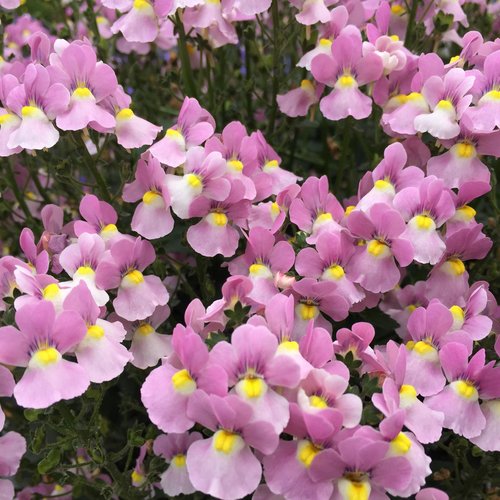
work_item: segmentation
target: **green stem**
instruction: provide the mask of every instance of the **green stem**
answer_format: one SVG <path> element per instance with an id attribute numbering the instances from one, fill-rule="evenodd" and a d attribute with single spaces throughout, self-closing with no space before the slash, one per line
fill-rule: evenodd
<path id="1" fill-rule="evenodd" d="M 271 135 L 274 130 L 277 111 L 277 96 L 279 89 L 279 77 L 281 73 L 281 67 L 279 62 L 280 52 L 280 47 L 278 41 L 280 34 L 280 17 L 278 5 L 278 0 L 273 0 L 271 8 L 272 22 L 273 53 L 272 55 L 273 65 L 272 92 L 272 98 L 269 122 L 267 134 Z"/>
<path id="2" fill-rule="evenodd" d="M 111 201 L 111 195 L 107 187 L 106 182 L 104 178 L 99 171 L 93 159 L 88 150 L 82 137 L 80 133 L 74 133 L 73 136 L 76 140 L 76 141 L 80 146 L 86 164 L 91 173 L 95 180 L 98 186 L 102 196 L 107 202 Z"/>
<path id="3" fill-rule="evenodd" d="M 408 22 L 404 46 L 409 50 L 411 50 L 412 39 L 413 37 L 413 31 L 415 27 L 415 21 L 419 0 L 412 0 L 411 5 Z"/>
<path id="4" fill-rule="evenodd" d="M 197 97 L 196 87 L 190 62 L 186 39 L 186 35 L 183 23 L 179 13 L 179 11 L 176 12 L 175 23 L 179 37 L 179 42 L 178 46 L 181 63 L 182 78 L 185 86 L 186 94 L 191 97 Z"/>

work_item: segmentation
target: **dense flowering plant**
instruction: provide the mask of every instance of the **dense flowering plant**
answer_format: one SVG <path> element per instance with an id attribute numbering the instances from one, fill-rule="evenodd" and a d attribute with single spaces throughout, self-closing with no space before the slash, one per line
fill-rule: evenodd
<path id="1" fill-rule="evenodd" d="M 494 165 L 500 155 L 500 6 L 487 0 L 461 1 L 413 0 L 0 0 L 0 217 L 0 500 L 48 498 L 156 498 L 175 497 L 272 500 L 484 499 L 500 496 L 500 309 L 496 302 L 500 273 L 498 249 L 500 211 Z"/>

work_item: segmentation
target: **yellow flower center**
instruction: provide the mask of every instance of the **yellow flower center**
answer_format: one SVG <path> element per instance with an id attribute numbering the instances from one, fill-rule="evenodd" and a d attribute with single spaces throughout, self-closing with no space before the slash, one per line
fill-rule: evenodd
<path id="1" fill-rule="evenodd" d="M 214 434 L 213 439 L 213 445 L 215 450 L 225 454 L 229 454 L 235 450 L 235 448 L 240 447 L 242 443 L 241 437 L 236 433 L 224 430 L 219 430 Z"/>
<path id="2" fill-rule="evenodd" d="M 91 276 L 95 274 L 94 270 L 89 266 L 85 265 L 84 266 L 80 266 L 76 271 L 75 274 L 77 274 L 79 276 Z"/>
<path id="3" fill-rule="evenodd" d="M 368 243 L 367 247 L 367 251 L 372 255 L 375 257 L 384 258 L 382 257 L 387 257 L 390 253 L 390 251 L 388 245 L 384 243 L 377 240 L 372 240 Z"/>
<path id="4" fill-rule="evenodd" d="M 0 115 L 0 126 L 11 121 L 15 119 L 15 117 L 13 114 L 7 113 L 6 114 Z"/>
<path id="5" fill-rule="evenodd" d="M 465 205 L 457 209 L 458 215 L 465 220 L 470 220 L 474 218 L 476 214 L 476 213 L 475 209 L 467 205 Z"/>
<path id="6" fill-rule="evenodd" d="M 147 336 L 154 332 L 155 331 L 153 327 L 148 323 L 142 323 L 137 329 L 136 331 L 141 335 L 143 336 Z"/>
<path id="7" fill-rule="evenodd" d="M 254 399 L 258 398 L 263 394 L 266 389 L 266 385 L 264 381 L 260 378 L 256 377 L 246 377 L 238 383 L 239 390 L 249 399 Z"/>
<path id="8" fill-rule="evenodd" d="M 322 213 L 318 214 L 315 222 L 318 223 L 324 223 L 332 220 L 333 218 L 331 213 L 327 212 L 328 213 Z"/>
<path id="9" fill-rule="evenodd" d="M 145 204 L 151 204 L 158 200 L 160 198 L 161 198 L 160 194 L 155 191 L 148 191 L 144 194 L 142 199 Z"/>
<path id="10" fill-rule="evenodd" d="M 180 139 L 184 139 L 182 135 L 178 130 L 170 128 L 169 130 L 168 128 L 165 135 L 170 138 L 179 140 Z"/>
<path id="11" fill-rule="evenodd" d="M 436 108 L 437 109 L 438 109 L 450 111 L 454 109 L 454 107 L 452 103 L 448 100 L 441 100 L 437 103 Z"/>
<path id="12" fill-rule="evenodd" d="M 226 214 L 219 212 L 212 212 L 210 215 L 211 221 L 212 221 L 214 225 L 222 227 L 227 225 L 228 221 Z"/>
<path id="13" fill-rule="evenodd" d="M 299 443 L 297 453 L 297 458 L 307 469 L 311 466 L 316 456 L 321 450 L 321 449 L 309 441 L 306 440 Z"/>
<path id="14" fill-rule="evenodd" d="M 414 386 L 405 384 L 401 386 L 399 393 L 400 393 L 400 396 L 411 398 L 416 398 L 417 396 L 417 392 L 414 387 Z"/>
<path id="15" fill-rule="evenodd" d="M 89 98 L 93 96 L 91 90 L 86 87 L 79 87 L 74 90 L 72 95 L 76 98 L 81 99 Z"/>
<path id="16" fill-rule="evenodd" d="M 277 160 L 270 160 L 266 162 L 263 168 L 265 171 L 270 170 L 272 170 L 280 166 Z"/>
<path id="17" fill-rule="evenodd" d="M 191 174 L 186 174 L 185 178 L 189 186 L 193 188 L 198 188 L 202 187 L 203 183 L 202 182 L 202 178 L 198 175 L 190 173 Z"/>
<path id="18" fill-rule="evenodd" d="M 313 395 L 309 397 L 309 403 L 315 408 L 321 409 L 328 408 L 328 404 L 326 400 L 322 397 L 317 395 Z"/>
<path id="19" fill-rule="evenodd" d="M 326 269 L 326 277 L 327 277 L 334 280 L 338 280 L 345 276 L 345 272 L 341 265 L 332 265 Z"/>
<path id="20" fill-rule="evenodd" d="M 180 468 L 185 467 L 186 465 L 186 455 L 182 454 L 176 454 L 172 459 L 172 464 L 177 467 Z"/>
<path id="21" fill-rule="evenodd" d="M 350 206 L 346 207 L 345 212 L 345 216 L 349 216 L 351 212 L 355 210 L 356 207 L 353 205 L 348 205 Z"/>
<path id="22" fill-rule="evenodd" d="M 395 15 L 401 15 L 405 13 L 406 12 L 404 7 L 400 5 L 396 4 L 391 6 L 391 13 L 393 13 Z"/>
<path id="23" fill-rule="evenodd" d="M 410 449 L 412 445 L 411 441 L 404 433 L 400 432 L 390 443 L 391 449 L 395 455 L 403 455 L 407 453 Z"/>
<path id="24" fill-rule="evenodd" d="M 447 262 L 449 268 L 452 273 L 458 276 L 462 275 L 465 271 L 465 266 L 463 262 L 460 259 L 456 258 L 451 258 L 453 259 L 448 259 Z"/>
<path id="25" fill-rule="evenodd" d="M 452 64 L 460 60 L 460 56 L 458 55 L 451 57 L 449 63 Z"/>
<path id="26" fill-rule="evenodd" d="M 313 92 L 314 90 L 314 86 L 311 81 L 305 79 L 301 81 L 300 87 L 304 90 Z"/>
<path id="27" fill-rule="evenodd" d="M 236 172 L 242 172 L 244 167 L 244 166 L 242 162 L 238 160 L 229 160 L 227 163 L 228 166 L 230 170 L 232 170 Z"/>
<path id="28" fill-rule="evenodd" d="M 91 338 L 96 340 L 101 339 L 104 335 L 104 329 L 100 326 L 96 325 L 92 325 L 87 328 L 87 336 Z"/>
<path id="29" fill-rule="evenodd" d="M 333 43 L 332 40 L 324 38 L 321 38 L 319 41 L 319 45 L 325 47 L 331 47 L 332 43 Z"/>
<path id="30" fill-rule="evenodd" d="M 418 228 L 422 230 L 427 230 L 432 229 L 434 225 L 435 225 L 433 220 L 430 216 L 426 215 L 418 215 L 415 217 L 415 221 Z"/>
<path id="31" fill-rule="evenodd" d="M 189 395 L 196 390 L 196 383 L 189 373 L 187 369 L 183 369 L 176 372 L 171 378 L 172 383 L 176 391 L 182 394 Z"/>
<path id="32" fill-rule="evenodd" d="M 357 85 L 357 83 L 353 76 L 349 74 L 343 74 L 337 81 L 337 85 L 341 88 L 349 88 L 353 87 Z"/>
<path id="33" fill-rule="evenodd" d="M 394 190 L 394 188 L 392 184 L 389 181 L 380 179 L 376 181 L 375 180 L 374 186 L 376 189 L 384 191 L 393 190 Z"/>
<path id="34" fill-rule="evenodd" d="M 494 89 L 485 94 L 483 97 L 484 98 L 490 99 L 493 100 L 500 100 L 500 90 Z"/>
<path id="35" fill-rule="evenodd" d="M 476 155 L 476 150 L 474 145 L 470 143 L 464 142 L 460 142 L 456 144 L 456 151 L 457 155 L 461 158 L 470 158 Z"/>
<path id="36" fill-rule="evenodd" d="M 391 40 L 396 42 L 400 40 L 398 35 L 390 35 Z"/>
<path id="37" fill-rule="evenodd" d="M 127 120 L 133 117 L 134 116 L 134 112 L 129 108 L 123 108 L 125 109 L 121 109 L 116 115 L 116 119 L 121 120 Z"/>
<path id="38" fill-rule="evenodd" d="M 60 290 L 58 285 L 54 283 L 48 285 L 43 289 L 42 294 L 43 298 L 46 300 L 54 300 L 58 295 Z"/>
<path id="39" fill-rule="evenodd" d="M 298 311 L 298 313 L 301 319 L 305 321 L 308 321 L 317 317 L 319 313 L 318 307 L 316 305 L 312 304 L 305 303 L 301 303 L 297 305 Z"/>
<path id="40" fill-rule="evenodd" d="M 39 108 L 35 106 L 30 105 L 28 106 L 23 106 L 21 113 L 23 117 L 31 118 L 35 117 L 39 117 L 43 113 Z"/>
<path id="41" fill-rule="evenodd" d="M 462 397 L 466 399 L 478 399 L 478 392 L 474 385 L 471 382 L 463 380 L 458 380 L 451 384 L 457 393 Z"/>
<path id="42" fill-rule="evenodd" d="M 40 349 L 35 352 L 32 357 L 38 365 L 46 366 L 55 363 L 61 359 L 61 354 L 53 347 L 49 347 Z"/>
<path id="43" fill-rule="evenodd" d="M 101 233 L 107 234 L 117 232 L 117 228 L 115 224 L 108 224 L 101 229 Z"/>
<path id="44" fill-rule="evenodd" d="M 138 10 L 141 10 L 149 8 L 150 6 L 149 2 L 146 0 L 134 0 L 133 7 Z"/>
<path id="45" fill-rule="evenodd" d="M 299 350 L 299 344 L 295 341 L 289 341 L 285 340 L 280 343 L 278 347 L 278 352 L 282 352 L 283 351 L 288 352 L 292 351 L 293 352 L 298 352 Z"/>
<path id="46" fill-rule="evenodd" d="M 125 280 L 127 284 L 136 285 L 137 285 L 141 284 L 144 280 L 143 274 L 138 270 L 132 270 L 125 275 L 124 280 Z"/>

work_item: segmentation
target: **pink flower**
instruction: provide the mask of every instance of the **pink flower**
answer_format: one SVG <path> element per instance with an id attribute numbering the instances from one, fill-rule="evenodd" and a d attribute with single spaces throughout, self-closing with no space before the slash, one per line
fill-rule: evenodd
<path id="1" fill-rule="evenodd" d="M 383 69 L 382 60 L 375 54 L 362 55 L 362 44 L 360 35 L 342 34 L 332 42 L 331 55 L 320 54 L 313 59 L 311 66 L 311 70 L 316 80 L 335 89 L 320 101 L 320 109 L 324 116 L 331 120 L 339 120 L 350 115 L 359 120 L 368 117 L 371 112 L 371 99 L 359 91 L 358 87 L 376 80 L 382 75 Z"/>
<path id="2" fill-rule="evenodd" d="M 186 152 L 190 147 L 197 146 L 201 144 L 214 134 L 215 122 L 212 116 L 205 110 L 201 107 L 196 99 L 186 97 L 180 110 L 177 123 L 172 127 L 168 129 L 164 138 L 149 148 L 150 153 L 162 163 L 171 167 L 177 167 L 186 161 Z"/>
<path id="3" fill-rule="evenodd" d="M 153 246 L 147 241 L 142 240 L 138 236 L 137 240 L 120 239 L 113 244 L 108 255 L 101 260 L 96 270 L 96 283 L 98 287 L 106 290 L 118 288 L 117 296 L 113 302 L 113 307 L 118 315 L 130 321 L 145 319 L 152 314 L 157 306 L 165 305 L 169 298 L 169 294 L 159 277 L 151 275 L 143 275 L 143 270 L 155 261 L 155 252 Z"/>
<path id="4" fill-rule="evenodd" d="M 158 160 L 150 155 L 145 155 L 139 161 L 136 170 L 135 177 L 135 181 L 124 186 L 123 193 L 123 200 L 129 202 L 134 202 L 143 199 L 136 208 L 132 219 L 131 228 L 143 237 L 150 239 L 160 238 L 168 234 L 173 230 L 174 222 L 170 211 L 171 199 L 170 194 L 167 188 L 167 177 Z"/>
<path id="5" fill-rule="evenodd" d="M 45 408 L 61 400 L 70 399 L 79 396 L 85 392 L 90 383 L 87 373 L 83 367 L 62 357 L 66 353 L 73 350 L 80 341 L 85 337 L 87 329 L 83 320 L 76 311 L 63 311 L 57 318 L 54 307 L 50 302 L 42 301 L 37 304 L 26 305 L 16 313 L 16 320 L 19 330 L 11 326 L 1 327 L 0 332 L 0 362 L 27 368 L 14 388 L 14 397 L 20 406 L 31 408 Z M 68 385 L 68 379 L 73 382 Z"/>

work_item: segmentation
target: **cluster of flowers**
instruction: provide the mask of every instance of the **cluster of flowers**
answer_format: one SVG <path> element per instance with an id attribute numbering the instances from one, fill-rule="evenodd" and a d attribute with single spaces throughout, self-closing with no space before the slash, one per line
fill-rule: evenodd
<path id="1" fill-rule="evenodd" d="M 171 210 L 181 219 L 197 219 L 187 230 L 187 241 L 198 254 L 232 257 L 243 240 L 245 250 L 227 263 L 230 276 L 222 287 L 222 298 L 206 307 L 195 298 L 185 310 L 185 326 L 177 324 L 172 336 L 156 331 L 169 314 L 167 288 L 176 280 L 144 273 L 156 259 L 155 251 L 150 241 L 119 232 L 114 207 L 89 194 L 79 204 L 82 219 L 63 225 L 63 209 L 49 204 L 40 213 L 45 229 L 38 243 L 30 229 L 23 230 L 19 242 L 27 260 L 6 256 L 0 259 L 2 297 L 11 296 L 15 287 L 20 293 L 14 300 L 16 326 L 0 328 L 0 362 L 26 368 L 13 389 L 11 376 L 7 391 L 22 407 L 45 408 L 58 401 L 82 395 L 91 382 L 100 383 L 117 377 L 129 362 L 142 369 L 162 364 L 147 376 L 140 394 L 151 421 L 168 434 L 158 437 L 153 449 L 170 463 L 161 484 L 169 496 L 198 490 L 222 499 L 240 498 L 255 491 L 255 498 L 305 498 L 385 498 L 385 492 L 404 497 L 419 492 L 419 499 L 434 498 L 435 491 L 422 490 L 431 463 L 422 445 L 438 441 L 445 426 L 487 451 L 499 449 L 500 368 L 486 362 L 484 349 L 474 350 L 474 343 L 498 330 L 499 309 L 485 282 L 470 283 L 464 261 L 484 258 L 492 244 L 468 203 L 489 190 L 487 182 L 464 182 L 456 192 L 441 179 L 409 163 L 416 155 L 406 142 L 389 145 L 381 162 L 360 181 L 359 194 L 342 204 L 330 193 L 327 178 L 310 177 L 300 186 L 297 177 L 280 167 L 280 159 L 259 132 L 250 134 L 236 121 L 214 136 L 215 121 L 194 99 L 186 98 L 175 125 L 138 162 L 135 180 L 123 188 L 124 201 L 139 201 L 132 220 L 132 229 L 148 240 L 164 236 L 173 229 Z M 359 323 L 333 332 L 331 320 L 340 322 L 353 312 L 377 305 L 398 322 L 401 341 L 371 348 L 376 333 L 369 323 Z M 360 424 L 364 402 L 349 389 L 350 372 L 342 359 L 348 353 L 360 361 L 359 374 L 379 378 L 382 388 L 371 400 L 384 417 L 377 428 Z M 413 262 L 433 266 L 426 281 L 400 287 L 402 271 Z M 234 331 L 226 331 L 231 311 L 243 306 L 246 316 Z M 133 474 L 134 485 L 144 480 L 144 452 Z M 190 429 L 197 424 L 214 433 L 209 439 Z M 68 273 L 68 282 L 47 274 L 50 266 L 53 274 Z M 210 351 L 205 340 L 224 337 Z M 25 445 L 17 440 L 19 456 Z"/>
<path id="2" fill-rule="evenodd" d="M 61 39 L 53 40 L 40 30 L 33 33 L 29 30 L 24 35 L 30 48 L 31 56 L 25 59 L 15 53 L 11 62 L 3 62 L 0 69 L 0 156 L 9 156 L 24 150 L 38 150 L 54 146 L 60 138 L 59 129 L 65 131 L 82 131 L 88 127 L 102 133 L 114 133 L 119 144 L 126 148 L 135 148 L 151 144 L 161 128 L 135 115 L 131 108 L 131 99 L 118 83 L 114 70 L 108 64 L 98 61 L 93 47 L 87 42 L 75 41 L 71 43 Z"/>
<path id="3" fill-rule="evenodd" d="M 411 138 L 415 150 L 424 148 L 416 134 L 427 132 L 439 141 L 449 151 L 431 160 L 427 172 L 444 178 L 450 187 L 459 187 L 462 180 L 489 180 L 489 172 L 476 156 L 481 154 L 498 155 L 497 149 L 500 101 L 500 45 L 498 41 L 484 43 L 481 33 L 470 31 L 461 40 L 463 51 L 446 66 L 436 54 L 413 55 L 404 45 L 397 35 L 391 35 L 390 6 L 384 1 L 377 13 L 377 25 L 368 23 L 365 29 L 368 41 L 362 41 L 360 29 L 348 23 L 349 13 L 343 5 L 332 10 L 330 22 L 320 32 L 317 46 L 300 59 L 298 66 L 311 71 L 314 81 L 303 80 L 300 87 L 278 97 L 279 108 L 290 116 L 305 116 L 313 104 L 318 103 L 322 114 L 330 120 L 339 120 L 351 116 L 358 120 L 368 117 L 372 110 L 372 99 L 359 90 L 359 86 L 369 85 L 373 101 L 383 109 L 380 124 L 386 133 L 392 137 Z M 334 88 L 327 96 L 320 98 L 326 86 Z"/>

